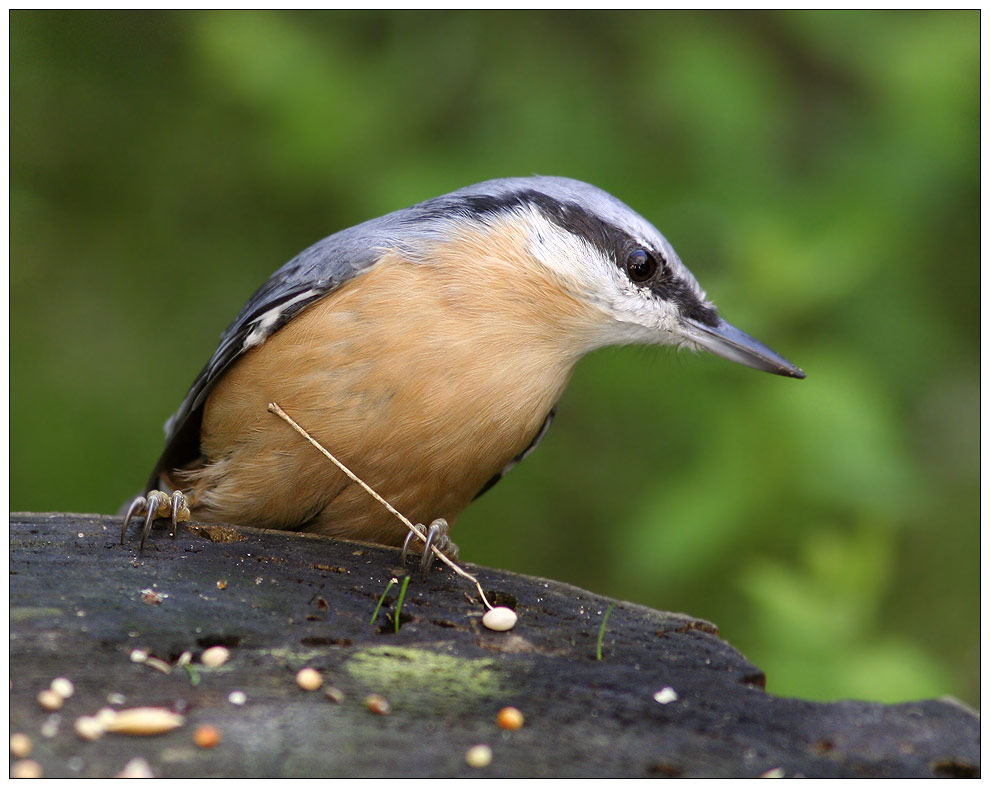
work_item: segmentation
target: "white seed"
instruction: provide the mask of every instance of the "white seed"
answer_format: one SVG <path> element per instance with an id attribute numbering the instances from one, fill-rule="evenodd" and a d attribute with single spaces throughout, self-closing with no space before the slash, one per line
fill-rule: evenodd
<path id="1" fill-rule="evenodd" d="M 184 651 L 179 657 L 176 662 L 176 667 L 183 667 L 191 663 L 192 659 L 192 654 L 188 651 Z"/>
<path id="2" fill-rule="evenodd" d="M 465 760 L 467 764 L 473 768 L 483 768 L 488 766 L 492 762 L 493 754 L 492 750 L 488 745 L 480 744 L 472 747 L 465 753 Z"/>
<path id="3" fill-rule="evenodd" d="M 653 699 L 660 704 L 668 704 L 677 700 L 679 697 L 676 691 L 671 686 L 665 686 L 653 695 Z"/>
<path id="4" fill-rule="evenodd" d="M 247 697 L 245 693 L 236 689 L 228 695 L 228 701 L 234 705 L 243 705 L 247 702 Z"/>
<path id="5" fill-rule="evenodd" d="M 775 767 L 761 774 L 759 778 L 783 778 L 785 774 L 783 767 Z"/>
<path id="6" fill-rule="evenodd" d="M 64 702 L 63 697 L 50 689 L 46 689 L 38 693 L 37 699 L 40 705 L 45 709 L 49 711 L 55 711 L 61 708 Z"/>
<path id="7" fill-rule="evenodd" d="M 217 668 L 223 665 L 230 657 L 230 651 L 226 647 L 218 645 L 206 649 L 201 656 L 201 663 L 208 668 Z"/>
<path id="8" fill-rule="evenodd" d="M 184 718 L 167 709 L 154 707 L 138 707 L 117 712 L 113 719 L 107 723 L 106 728 L 109 732 L 131 735 L 154 735 L 168 732 L 184 724 Z"/>
<path id="9" fill-rule="evenodd" d="M 74 685 L 70 680 L 64 677 L 58 677 L 51 682 L 50 689 L 64 699 L 67 699 L 73 695 L 74 691 Z"/>
<path id="10" fill-rule="evenodd" d="M 126 764 L 123 770 L 115 776 L 119 778 L 154 778 L 155 776 L 148 762 L 142 758 L 134 758 Z"/>
<path id="11" fill-rule="evenodd" d="M 494 607 L 486 612 L 482 619 L 483 625 L 487 628 L 496 631 L 507 631 L 512 629 L 517 622 L 518 618 L 517 614 L 512 609 L 505 607 Z"/>
<path id="12" fill-rule="evenodd" d="M 130 657 L 130 661 L 137 663 L 141 663 L 145 662 L 148 658 L 149 652 L 143 649 L 136 649 L 131 650 Z"/>
<path id="13" fill-rule="evenodd" d="M 112 692 L 107 695 L 107 702 L 116 705 L 123 705 L 126 701 L 126 697 L 122 693 Z"/>
<path id="14" fill-rule="evenodd" d="M 101 708 L 96 714 L 95 718 L 104 730 L 110 722 L 115 718 L 118 712 L 115 710 L 108 707 Z"/>
<path id="15" fill-rule="evenodd" d="M 19 760 L 12 765 L 10 774 L 12 778 L 20 779 L 29 778 L 41 778 L 43 774 L 41 765 L 35 761 L 31 760 Z"/>
<path id="16" fill-rule="evenodd" d="M 300 688 L 309 691 L 313 691 L 319 688 L 323 682 L 323 677 L 318 671 L 312 668 L 303 668 L 296 674 L 296 681 Z"/>
<path id="17" fill-rule="evenodd" d="M 103 725 L 98 718 L 91 716 L 81 716 L 74 722 L 74 729 L 77 735 L 80 738 L 86 741 L 94 741 L 102 737 L 105 730 Z"/>
<path id="18" fill-rule="evenodd" d="M 166 674 L 170 674 L 172 669 L 171 665 L 163 660 L 153 656 L 148 656 L 145 661 L 144 664 Z"/>
<path id="19" fill-rule="evenodd" d="M 33 747 L 33 743 L 29 736 L 23 733 L 18 732 L 10 735 L 10 752 L 11 756 L 17 759 L 26 758 L 31 752 Z"/>

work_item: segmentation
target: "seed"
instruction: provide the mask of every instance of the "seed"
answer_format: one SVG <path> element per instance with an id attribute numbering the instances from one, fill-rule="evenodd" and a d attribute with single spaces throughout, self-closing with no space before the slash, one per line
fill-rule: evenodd
<path id="1" fill-rule="evenodd" d="M 37 699 L 40 705 L 45 709 L 49 711 L 55 711 L 61 708 L 64 701 L 63 697 L 50 689 L 46 689 L 38 693 Z"/>
<path id="2" fill-rule="evenodd" d="M 338 688 L 333 686 L 329 686 L 324 689 L 324 692 L 328 699 L 335 703 L 341 703 L 345 697 L 344 693 Z"/>
<path id="3" fill-rule="evenodd" d="M 58 734 L 61 722 L 61 717 L 57 714 L 51 714 L 45 719 L 40 728 L 39 731 L 44 738 L 53 738 Z"/>
<path id="4" fill-rule="evenodd" d="M 10 735 L 10 750 L 11 756 L 17 759 L 26 758 L 31 752 L 33 747 L 33 743 L 29 736 L 23 733 L 18 732 Z"/>
<path id="5" fill-rule="evenodd" d="M 243 691 L 235 690 L 228 695 L 228 700 L 231 704 L 240 706 L 245 704 L 247 700 L 247 696 Z"/>
<path id="6" fill-rule="evenodd" d="M 210 725 L 201 725 L 195 729 L 193 735 L 194 743 L 201 748 L 211 748 L 220 743 L 222 736 L 220 731 L 217 727 Z"/>
<path id="7" fill-rule="evenodd" d="M 508 706 L 503 708 L 498 712 L 496 720 L 499 727 L 505 730 L 518 730 L 524 725 L 524 716 L 520 710 L 512 706 Z"/>
<path id="8" fill-rule="evenodd" d="M 95 716 L 96 719 L 105 730 L 111 721 L 115 718 L 118 712 L 114 709 L 108 707 L 104 707 L 97 712 Z"/>
<path id="9" fill-rule="evenodd" d="M 202 654 L 200 659 L 202 664 L 209 668 L 217 668 L 223 665 L 230 657 L 230 650 L 223 646 L 217 645 L 206 649 Z"/>
<path id="10" fill-rule="evenodd" d="M 148 658 L 149 654 L 147 650 L 134 648 L 130 653 L 130 661 L 137 663 L 141 663 L 145 662 Z"/>
<path id="11" fill-rule="evenodd" d="M 51 682 L 50 689 L 64 699 L 67 699 L 73 695 L 74 691 L 74 685 L 70 680 L 64 677 L 58 677 Z"/>
<path id="12" fill-rule="evenodd" d="M 74 722 L 74 729 L 77 735 L 80 738 L 86 741 L 94 741 L 102 737 L 105 730 L 104 726 L 98 718 L 91 716 L 81 716 Z"/>
<path id="13" fill-rule="evenodd" d="M 665 686 L 653 695 L 653 699 L 660 704 L 668 704 L 677 700 L 679 696 L 673 688 L 669 686 Z"/>
<path id="14" fill-rule="evenodd" d="M 481 743 L 470 748 L 465 755 L 465 760 L 467 764 L 473 768 L 482 768 L 486 767 L 491 763 L 493 756 L 492 749 L 487 745 Z"/>
<path id="15" fill-rule="evenodd" d="M 106 729 L 111 732 L 132 735 L 154 735 L 168 732 L 184 724 L 184 718 L 167 709 L 154 707 L 138 707 L 117 712 L 113 719 L 107 723 Z"/>
<path id="16" fill-rule="evenodd" d="M 115 776 L 119 778 L 154 778 L 155 776 L 149 764 L 145 759 L 139 757 L 133 759 L 127 763 L 122 771 Z"/>
<path id="17" fill-rule="evenodd" d="M 299 687 L 307 691 L 313 691 L 319 689 L 323 682 L 323 677 L 318 671 L 312 668 L 303 668 L 296 674 L 296 681 Z"/>
<path id="18" fill-rule="evenodd" d="M 216 587 L 220 590 L 224 590 L 227 586 L 227 581 L 225 580 L 218 580 L 216 584 Z"/>
<path id="19" fill-rule="evenodd" d="M 494 607 L 486 612 L 482 619 L 483 625 L 487 628 L 496 631 L 508 631 L 514 627 L 518 619 L 517 615 L 512 609 L 505 607 Z"/>
<path id="20" fill-rule="evenodd" d="M 365 701 L 367 709 L 373 713 L 381 715 L 386 715 L 390 713 L 391 709 L 389 702 L 383 696 L 376 694 L 371 694 L 366 697 Z"/>
<path id="21" fill-rule="evenodd" d="M 31 760 L 21 760 L 14 763 L 11 769 L 11 777 L 19 779 L 28 778 L 40 778 L 44 775 L 41 765 L 35 761 Z"/>

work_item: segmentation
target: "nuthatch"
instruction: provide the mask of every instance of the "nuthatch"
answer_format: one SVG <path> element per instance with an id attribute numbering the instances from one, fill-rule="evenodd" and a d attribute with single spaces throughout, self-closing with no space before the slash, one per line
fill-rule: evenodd
<path id="1" fill-rule="evenodd" d="M 502 178 L 470 186 L 336 233 L 311 246 L 278 270 L 251 298 L 221 338 L 219 346 L 166 426 L 166 446 L 141 496 L 128 508 L 127 517 L 146 515 L 141 545 L 156 517 L 189 518 L 313 532 L 386 544 L 403 544 L 406 528 L 335 467 L 323 461 L 286 423 L 269 415 L 267 404 L 276 400 L 346 465 L 413 522 L 454 521 L 462 510 L 532 451 L 545 434 L 577 360 L 597 348 L 622 344 L 655 344 L 704 349 L 752 368 L 803 379 L 803 371 L 722 319 L 666 239 L 651 224 L 610 194 L 583 182 L 557 177 Z"/>

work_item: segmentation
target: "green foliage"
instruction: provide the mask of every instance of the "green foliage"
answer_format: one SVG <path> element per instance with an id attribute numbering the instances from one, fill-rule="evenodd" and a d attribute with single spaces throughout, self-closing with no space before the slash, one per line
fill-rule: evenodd
<path id="1" fill-rule="evenodd" d="M 605 594 L 707 617 L 767 673 L 771 690 L 814 698 L 903 699 L 950 693 L 978 702 L 979 616 L 979 12 L 581 12 L 12 12 L 10 16 L 11 508 L 112 512 L 141 486 L 161 447 L 161 426 L 215 346 L 216 337 L 258 284 L 298 250 L 340 228 L 484 178 L 538 172 L 584 178 L 618 195 L 663 230 L 730 320 L 806 369 L 807 381 L 783 380 L 711 358 L 653 349 L 612 349 L 582 361 L 542 449 L 464 514 L 456 530 L 462 553 L 471 560 L 571 581 Z"/>

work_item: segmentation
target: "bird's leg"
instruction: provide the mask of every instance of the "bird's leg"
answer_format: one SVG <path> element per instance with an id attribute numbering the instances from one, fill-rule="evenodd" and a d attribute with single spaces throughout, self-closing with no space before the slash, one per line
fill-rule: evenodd
<path id="1" fill-rule="evenodd" d="M 141 534 L 140 550 L 143 551 L 147 537 L 155 519 L 169 517 L 172 523 L 171 536 L 175 537 L 179 522 L 189 521 L 191 516 L 187 498 L 181 491 L 176 491 L 170 494 L 157 490 L 152 490 L 145 496 L 138 496 L 131 503 L 126 512 L 121 533 L 121 544 L 124 544 L 127 528 L 132 517 L 145 515 L 145 519 Z"/>
<path id="2" fill-rule="evenodd" d="M 459 552 L 457 545 L 450 540 L 450 526 L 444 518 L 438 518 L 432 522 L 429 528 L 421 524 L 416 524 L 415 529 L 427 539 L 424 544 L 420 566 L 421 573 L 424 577 L 428 573 L 434 559 L 434 555 L 431 547 L 435 547 L 453 560 L 456 560 Z M 400 562 L 404 567 L 408 550 L 414 539 L 414 535 L 411 530 L 405 539 L 400 558 Z"/>

